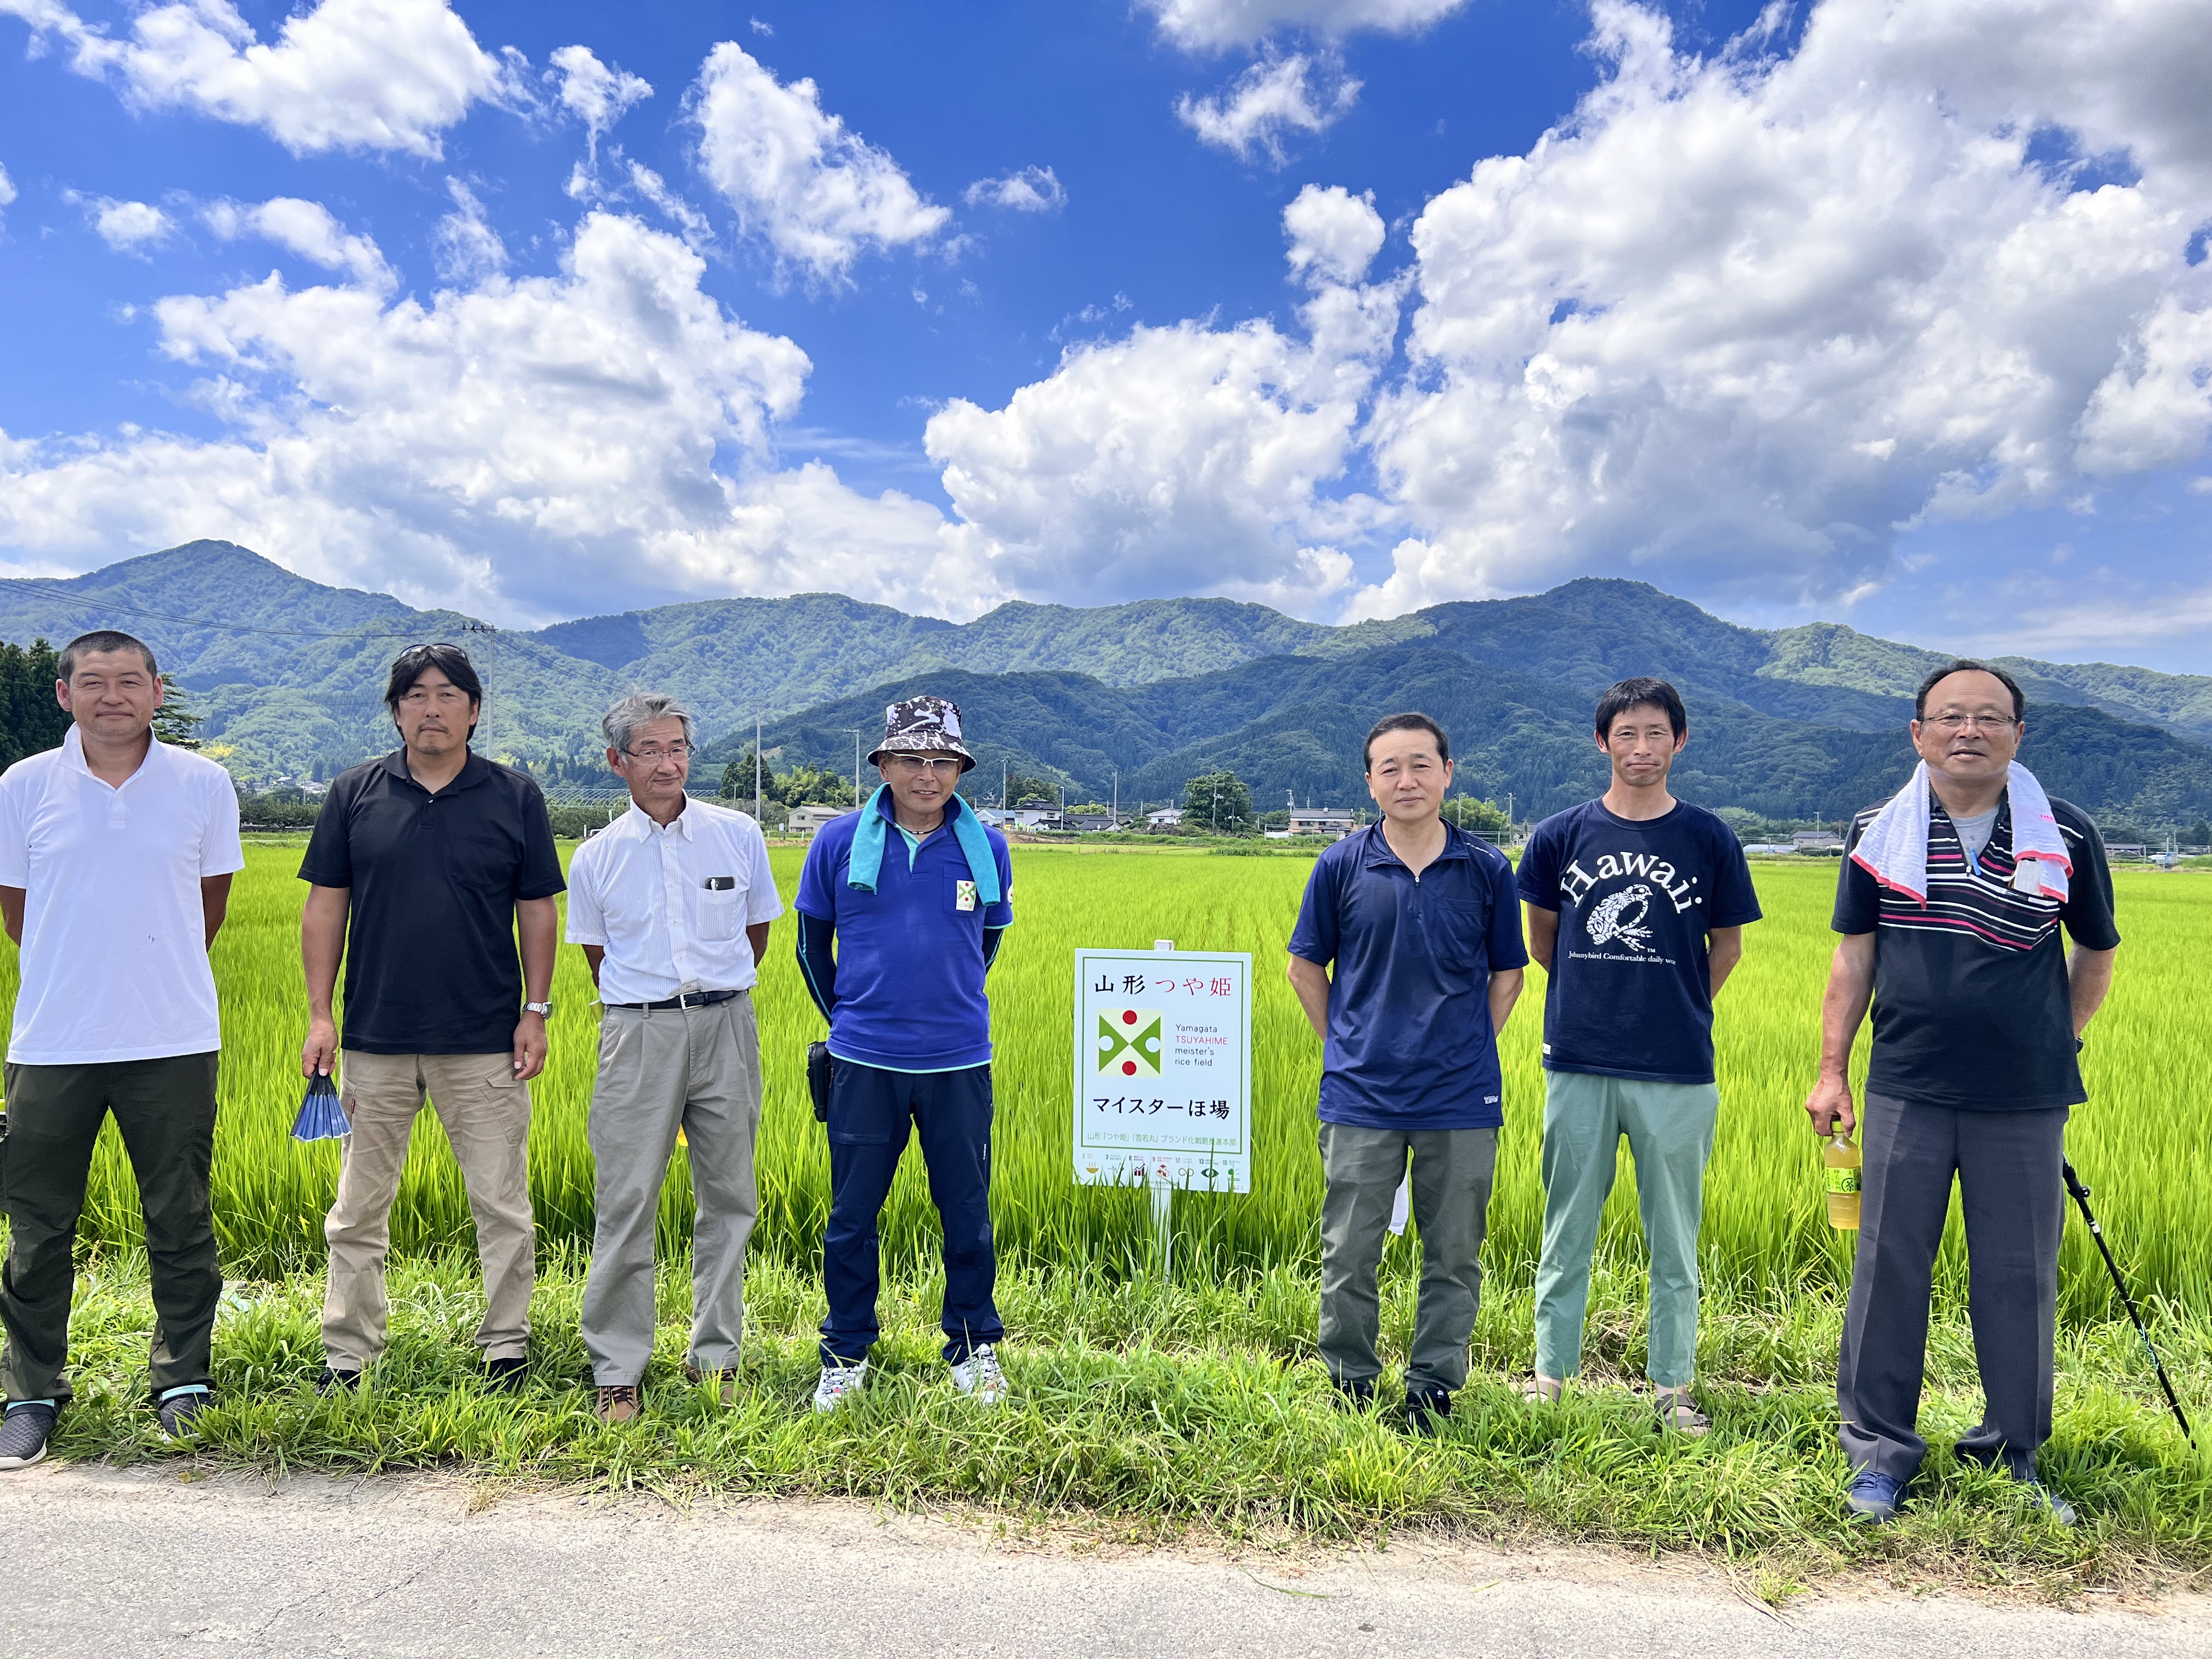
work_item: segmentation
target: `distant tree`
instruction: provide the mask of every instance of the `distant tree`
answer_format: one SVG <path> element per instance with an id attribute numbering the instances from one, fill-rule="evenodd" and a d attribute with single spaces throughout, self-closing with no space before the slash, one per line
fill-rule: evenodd
<path id="1" fill-rule="evenodd" d="M 1224 769 L 1194 777 L 1187 781 L 1183 805 L 1185 828 L 1221 834 L 1249 834 L 1256 826 L 1249 790 L 1233 771 Z"/>
<path id="2" fill-rule="evenodd" d="M 2203 847 L 2212 846 L 2212 821 L 2200 819 L 2185 832 L 2189 845 Z"/>
<path id="3" fill-rule="evenodd" d="M 852 784 L 836 772 L 802 765 L 776 777 L 773 799 L 789 807 L 816 805 L 850 807 L 856 805 Z"/>
<path id="4" fill-rule="evenodd" d="M 764 765 L 759 784 L 764 802 L 792 807 L 812 804 L 846 806 L 854 805 L 851 784 L 836 773 L 804 764 L 781 774 Z M 749 805 L 755 794 L 755 756 L 750 747 L 724 769 L 718 793 L 721 798 Z"/>
<path id="5" fill-rule="evenodd" d="M 1511 821 L 1504 809 L 1491 800 L 1461 795 L 1449 799 L 1443 805 L 1442 816 L 1463 831 L 1481 834 L 1502 834 L 1511 830 Z"/>
<path id="6" fill-rule="evenodd" d="M 1059 795 L 1056 787 L 1045 778 L 1016 773 L 1009 774 L 1006 784 L 1006 805 L 1010 808 L 1028 805 L 1058 805 Z"/>
<path id="7" fill-rule="evenodd" d="M 194 732 L 205 716 L 189 708 L 184 691 L 173 683 L 164 682 L 164 699 L 155 714 L 152 724 L 153 735 L 161 742 L 187 750 L 200 749 L 202 742 Z"/>
<path id="8" fill-rule="evenodd" d="M 58 747 L 71 724 L 70 714 L 59 707 L 54 690 L 58 676 L 58 653 L 41 637 L 27 647 L 0 642 L 0 770 L 27 756 Z"/>
<path id="9" fill-rule="evenodd" d="M 717 793 L 721 799 L 750 800 L 754 797 L 756 784 L 756 756 L 750 745 L 738 757 L 725 766 Z M 763 766 L 759 773 L 763 793 L 773 799 L 773 768 Z"/>

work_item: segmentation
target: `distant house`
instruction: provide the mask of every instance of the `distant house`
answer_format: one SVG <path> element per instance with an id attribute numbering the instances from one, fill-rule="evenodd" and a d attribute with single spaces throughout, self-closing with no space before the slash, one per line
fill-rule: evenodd
<path id="1" fill-rule="evenodd" d="M 843 815 L 853 809 L 811 803 L 792 809 L 787 821 L 787 834 L 810 836 L 835 818 Z"/>
<path id="2" fill-rule="evenodd" d="M 1149 829 L 1160 830 L 1177 828 L 1182 823 L 1183 813 L 1180 808 L 1166 808 L 1146 814 L 1145 821 Z"/>
<path id="3" fill-rule="evenodd" d="M 1356 815 L 1349 809 L 1327 808 L 1293 809 L 1289 812 L 1287 830 L 1290 836 L 1320 835 L 1340 837 L 1358 827 Z"/>
<path id="4" fill-rule="evenodd" d="M 1025 805 L 1014 808 L 1009 816 L 1018 828 L 1032 830 L 1059 830 L 1064 827 L 1062 812 L 1057 808 L 1045 805 Z"/>
<path id="5" fill-rule="evenodd" d="M 1842 837 L 1828 830 L 1800 831 L 1792 834 L 1791 844 L 1794 850 L 1800 853 L 1840 853 L 1844 845 Z"/>
<path id="6" fill-rule="evenodd" d="M 1067 830 L 1087 833 L 1094 833 L 1117 830 L 1126 826 L 1128 821 L 1127 816 L 1107 813 L 1068 815 L 1064 824 Z"/>

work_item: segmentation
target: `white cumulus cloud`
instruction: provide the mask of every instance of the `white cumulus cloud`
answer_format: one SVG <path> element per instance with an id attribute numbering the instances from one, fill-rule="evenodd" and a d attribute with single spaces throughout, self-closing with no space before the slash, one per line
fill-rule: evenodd
<path id="1" fill-rule="evenodd" d="M 1349 112 L 1355 103 L 1362 83 L 1346 74 L 1333 59 L 1296 52 L 1255 61 L 1217 94 L 1204 99 L 1185 94 L 1176 101 L 1176 114 L 1202 142 L 1231 152 L 1249 161 L 1264 156 L 1279 167 L 1286 160 L 1283 140 L 1286 132 L 1320 133 Z"/>
<path id="2" fill-rule="evenodd" d="M 1283 223 L 1291 244 L 1286 257 L 1294 271 L 1338 283 L 1357 283 L 1364 275 L 1385 240 L 1385 225 L 1373 204 L 1372 191 L 1356 197 L 1342 186 L 1322 187 L 1309 183 L 1284 210 Z"/>
<path id="3" fill-rule="evenodd" d="M 333 149 L 397 150 L 431 158 L 441 154 L 440 134 L 462 119 L 472 104 L 508 96 L 510 77 L 501 60 L 485 52 L 445 0 L 329 0 L 283 21 L 273 43 L 264 42 L 229 0 L 174 0 L 137 11 L 126 38 L 115 38 L 55 0 L 0 0 L 0 12 L 24 18 L 38 35 L 62 41 L 77 73 L 112 82 L 133 108 L 191 110 L 219 120 L 260 128 L 295 155 Z"/>
<path id="4" fill-rule="evenodd" d="M 937 508 L 902 495 L 857 495 L 823 465 L 775 471 L 768 433 L 798 408 L 810 363 L 791 341 L 749 329 L 700 289 L 705 263 L 677 239 L 629 217 L 592 212 L 577 228 L 558 273 L 442 291 L 428 305 L 351 283 L 294 289 L 276 276 L 214 295 L 172 295 L 154 307 L 161 352 L 196 376 L 191 395 L 232 429 L 211 441 L 150 433 L 20 441 L 0 433 L 0 543 L 46 559 L 86 559 L 212 535 L 252 545 L 310 575 L 520 622 L 703 593 L 796 592 L 830 587 L 922 610 L 972 614 L 1000 596 L 983 590 Z"/>
<path id="5" fill-rule="evenodd" d="M 962 198 L 970 206 L 987 205 L 1021 212 L 1052 212 L 1064 207 L 1066 198 L 1066 191 L 1052 168 L 1030 166 L 1003 177 L 978 179 L 968 186 Z"/>
<path id="6" fill-rule="evenodd" d="M 64 200 L 84 207 L 88 223 L 113 252 L 137 254 L 167 240 L 175 231 L 175 222 L 167 212 L 150 204 L 102 197 L 85 198 L 72 191 L 64 192 Z"/>
<path id="7" fill-rule="evenodd" d="M 1828 0 L 1812 13 L 1796 52 L 1770 57 L 1755 40 L 1705 60 L 1676 52 L 1662 15 L 1616 0 L 1601 0 L 1595 44 L 1607 70 L 1575 115 L 1524 155 L 1492 157 L 1428 204 L 1412 229 L 1419 293 L 1406 371 L 1364 432 L 1377 475 L 1416 532 L 1397 549 L 1390 577 L 1358 597 L 1356 614 L 1389 615 L 1438 599 L 1538 587 L 1575 572 L 1639 574 L 1678 592 L 1834 602 L 1894 578 L 1897 537 L 1916 522 L 2073 496 L 2087 472 L 2172 464 L 2203 443 L 2206 270 L 2184 262 L 2191 228 L 2212 216 L 2212 127 L 2155 65 L 2203 54 L 2202 13 L 2176 3 L 1996 7 L 1980 0 Z M 2089 190 L 2027 157 L 2035 131 L 2070 131 L 2085 149 L 2124 151 L 2142 177 Z"/>
<path id="8" fill-rule="evenodd" d="M 0 165 L 0 210 L 3 210 L 16 199 L 18 192 L 4 165 Z"/>
<path id="9" fill-rule="evenodd" d="M 653 94 L 653 87 L 641 76 L 605 64 L 586 46 L 572 44 L 552 52 L 547 79 L 557 82 L 559 104 L 586 125 L 590 156 L 595 163 L 598 141 L 630 107 Z"/>
<path id="10" fill-rule="evenodd" d="M 699 162 L 708 179 L 736 211 L 742 228 L 764 240 L 780 257 L 825 283 L 841 281 L 864 252 L 929 242 L 946 226 L 950 211 L 925 199 L 892 156 L 846 128 L 841 118 L 823 110 L 815 82 L 806 78 L 784 84 L 734 42 L 724 42 L 708 54 L 690 96 L 690 112 L 699 131 Z"/>
<path id="11" fill-rule="evenodd" d="M 433 258 L 441 278 L 453 286 L 480 284 L 501 275 L 509 262 L 504 243 L 488 222 L 480 199 L 468 185 L 457 179 L 449 179 L 447 185 L 456 210 L 439 220 L 433 236 Z"/>
<path id="12" fill-rule="evenodd" d="M 927 422 L 926 447 L 994 585 L 1020 595 L 1089 604 L 1194 590 L 1264 602 L 1310 615 L 1346 590 L 1353 567 L 1340 544 L 1364 538 L 1391 516 L 1386 506 L 1360 493 L 1333 494 L 1354 450 L 1362 405 L 1389 351 L 1399 311 L 1396 289 L 1322 285 L 1300 311 L 1304 337 L 1261 320 L 1221 329 L 1191 321 L 1070 349 L 1048 380 L 1021 388 L 997 411 L 956 398 Z"/>
<path id="13" fill-rule="evenodd" d="M 388 293 L 397 287 L 397 276 L 371 237 L 349 233 L 321 204 L 301 198 L 279 197 L 253 204 L 223 198 L 210 204 L 202 210 L 202 220 L 215 235 L 224 241 L 258 236 L 325 269 L 346 273 L 358 287 L 374 293 Z"/>
<path id="14" fill-rule="evenodd" d="M 1161 32 L 1185 49 L 1202 50 L 1249 45 L 1284 32 L 1298 30 L 1334 39 L 1363 30 L 1400 34 L 1416 31 L 1461 9 L 1468 0 L 1139 0 L 1145 9 L 1155 14 Z"/>

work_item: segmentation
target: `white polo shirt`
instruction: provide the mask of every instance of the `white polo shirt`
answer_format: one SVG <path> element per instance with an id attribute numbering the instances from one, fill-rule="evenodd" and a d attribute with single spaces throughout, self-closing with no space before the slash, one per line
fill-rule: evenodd
<path id="1" fill-rule="evenodd" d="M 155 741 L 137 772 L 117 788 L 94 776 L 86 767 L 79 731 L 72 725 L 60 748 L 22 759 L 0 775 L 0 885 L 26 890 L 21 978 L 7 1059 L 17 1064 L 94 1064 L 213 1052 L 222 1047 L 218 1002 L 206 948 L 200 879 L 242 869 L 237 793 L 223 768 L 193 752 Z"/>
<path id="2" fill-rule="evenodd" d="M 761 830 L 750 816 L 694 799 L 665 829 L 635 805 L 576 851 L 570 866 L 566 937 L 569 943 L 604 947 L 599 990 L 605 1003 L 647 1003 L 669 1000 L 684 991 L 750 989 L 758 976 L 744 928 L 782 915 Z"/>

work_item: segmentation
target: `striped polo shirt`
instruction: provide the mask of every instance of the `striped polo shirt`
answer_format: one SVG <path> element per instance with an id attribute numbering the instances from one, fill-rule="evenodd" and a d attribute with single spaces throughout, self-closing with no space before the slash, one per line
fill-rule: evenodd
<path id="1" fill-rule="evenodd" d="M 2050 803 L 2073 866 L 2067 901 L 2014 890 L 2009 798 L 2001 803 L 1987 845 L 1969 860 L 1955 829 L 1932 791 L 1925 904 L 1881 884 L 1848 856 L 1881 808 L 1872 807 L 1856 816 L 1848 838 L 1832 925 L 1839 934 L 1875 934 L 1875 980 L 1869 1093 L 1931 1106 L 1977 1110 L 2037 1109 L 2086 1101 L 2076 1059 L 2063 930 L 2077 945 L 2105 951 L 2118 945 L 2110 872 L 2097 827 L 2080 809 L 2054 797 Z"/>

